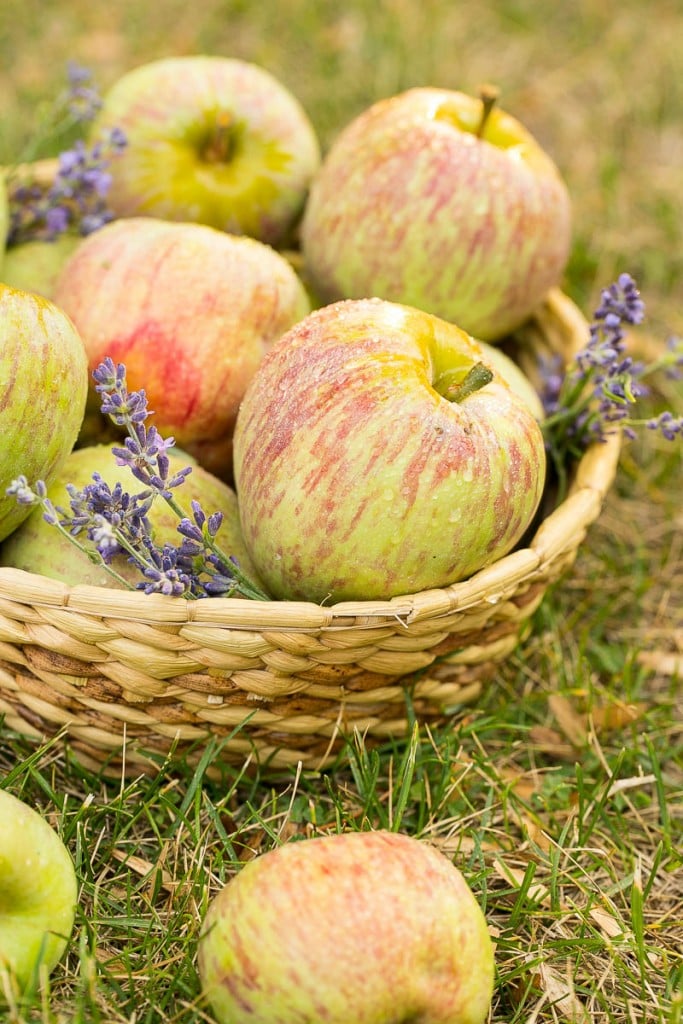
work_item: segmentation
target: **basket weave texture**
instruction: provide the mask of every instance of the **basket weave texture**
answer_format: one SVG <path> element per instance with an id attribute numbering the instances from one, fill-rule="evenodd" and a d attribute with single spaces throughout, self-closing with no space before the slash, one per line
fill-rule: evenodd
<path id="1" fill-rule="evenodd" d="M 320 769 L 333 763 L 346 738 L 358 730 L 370 744 L 406 734 L 413 713 L 420 722 L 440 723 L 464 704 L 474 701 L 529 630 L 531 617 L 549 586 L 567 572 L 615 477 L 620 451 L 618 434 L 588 450 L 572 470 L 568 497 L 555 507 L 549 494 L 531 534 L 518 549 L 464 581 L 448 587 L 382 601 L 346 602 L 325 607 L 309 603 L 221 598 L 196 601 L 86 586 L 70 586 L 20 570 L 0 566 L 0 714 L 6 726 L 41 741 L 59 734 L 66 737 L 75 757 L 110 775 L 157 771 L 169 756 L 199 757 L 211 736 L 220 741 L 218 757 L 230 764 L 256 760 L 265 767 L 281 768 L 301 762 L 305 769 Z M 566 362 L 586 343 L 589 328 L 578 308 L 556 289 L 512 340 L 520 363 L 532 377 L 541 357 L 559 353 Z"/>

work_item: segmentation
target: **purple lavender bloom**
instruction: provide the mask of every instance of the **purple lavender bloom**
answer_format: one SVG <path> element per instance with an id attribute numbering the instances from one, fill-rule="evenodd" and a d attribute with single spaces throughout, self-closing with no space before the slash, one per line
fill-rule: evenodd
<path id="1" fill-rule="evenodd" d="M 644 306 L 633 278 L 628 274 L 622 274 L 615 283 L 603 290 L 590 327 L 588 345 L 576 356 L 574 364 L 559 386 L 547 368 L 544 373 L 547 393 L 543 398 L 547 416 L 544 425 L 546 445 L 558 467 L 569 457 L 579 456 L 590 443 L 604 441 L 618 429 L 630 439 L 635 437 L 634 427 L 644 424 L 670 441 L 680 434 L 680 422 L 669 412 L 648 421 L 633 418 L 632 409 L 638 399 L 649 393 L 643 378 L 658 368 L 676 373 L 683 367 L 683 346 L 678 339 L 670 339 L 665 355 L 654 363 L 646 366 L 626 355 L 624 325 L 640 324 L 644 315 Z"/>
<path id="2" fill-rule="evenodd" d="M 142 590 L 147 594 L 160 593 L 169 596 L 188 596 L 192 591 L 192 582 L 191 578 L 178 563 L 178 550 L 167 544 L 161 550 L 149 547 L 149 554 L 153 565 L 144 569 L 145 580 L 137 584 L 137 589 Z"/>
<path id="3" fill-rule="evenodd" d="M 657 417 L 650 419 L 646 424 L 648 429 L 659 432 L 666 440 L 671 441 L 675 440 L 677 436 L 683 436 L 683 416 L 675 418 L 670 411 L 664 411 Z"/>
<path id="4" fill-rule="evenodd" d="M 89 148 L 79 139 L 68 149 L 59 154 L 57 173 L 51 186 L 46 189 L 20 183 L 10 191 L 10 229 L 7 244 L 14 245 L 33 239 L 52 241 L 67 230 L 86 236 L 113 219 L 113 213 L 108 209 L 107 198 L 113 179 L 108 169 L 111 161 L 121 153 L 127 142 L 122 129 L 114 128 Z M 99 100 L 94 90 L 84 84 L 90 76 L 86 70 L 73 65 L 70 71 L 71 86 L 66 102 L 76 120 L 88 120 L 96 111 Z"/>
<path id="5" fill-rule="evenodd" d="M 146 427 L 145 420 L 150 416 L 144 391 L 128 392 L 125 367 L 108 357 L 92 372 L 96 389 L 101 399 L 101 411 L 127 430 L 123 443 L 112 447 L 116 465 L 129 468 L 132 474 L 146 486 L 139 494 L 129 494 L 118 481 L 112 488 L 97 472 L 93 474 L 92 481 L 80 490 L 72 484 L 67 485 L 71 511 L 53 510 L 47 501 L 45 486 L 40 482 L 32 489 L 25 477 L 18 477 L 7 491 L 24 504 L 42 504 L 46 517 L 84 551 L 92 556 L 92 547 L 103 563 L 110 567 L 115 555 L 124 554 L 146 577 L 137 587 L 149 593 L 198 598 L 239 593 L 252 599 L 268 599 L 266 595 L 242 573 L 237 562 L 216 547 L 216 536 L 224 518 L 220 511 L 207 516 L 198 501 L 191 501 L 192 517 L 187 516 L 176 502 L 172 491 L 183 483 L 193 467 L 186 466 L 172 474 L 169 450 L 174 444 L 173 438 L 163 438 L 154 426 Z M 161 547 L 156 544 L 148 515 L 154 501 L 162 497 L 178 517 L 178 530 L 181 540 L 177 547 L 167 543 Z M 77 539 L 83 533 L 92 546 L 89 550 Z"/>
<path id="6" fill-rule="evenodd" d="M 542 384 L 540 394 L 543 407 L 546 415 L 550 415 L 558 410 L 563 381 L 563 362 L 559 354 L 551 357 L 545 357 L 540 361 L 539 370 Z"/>
<path id="7" fill-rule="evenodd" d="M 594 321 L 603 321 L 606 329 L 612 332 L 621 331 L 621 323 L 627 323 L 633 325 L 639 324 L 643 321 L 645 313 L 645 307 L 633 278 L 627 273 L 622 273 L 616 282 L 601 291 L 601 301 L 594 313 Z"/>
<path id="8" fill-rule="evenodd" d="M 83 122 L 92 120 L 103 104 L 97 90 L 93 87 L 91 73 L 88 69 L 71 61 L 67 67 L 68 84 L 67 103 L 70 113 L 75 120 Z"/>
<path id="9" fill-rule="evenodd" d="M 13 496 L 19 504 L 26 505 L 33 505 L 39 503 L 41 495 L 39 490 L 43 489 L 43 497 L 45 493 L 45 486 L 43 481 L 37 481 L 33 488 L 30 485 L 26 476 L 23 474 L 13 480 L 7 488 L 5 492 L 7 496 Z"/>

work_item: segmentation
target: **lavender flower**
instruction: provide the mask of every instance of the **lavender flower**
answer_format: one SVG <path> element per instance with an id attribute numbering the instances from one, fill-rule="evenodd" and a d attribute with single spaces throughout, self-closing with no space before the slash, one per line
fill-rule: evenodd
<path id="1" fill-rule="evenodd" d="M 33 180 L 27 180 L 25 172 L 9 171 L 10 225 L 7 244 L 13 246 L 29 240 L 51 241 L 67 231 L 87 235 L 109 222 L 113 216 L 106 203 L 111 184 L 110 163 L 125 149 L 126 139 L 121 129 L 115 127 L 89 147 L 80 139 L 59 154 L 57 172 L 53 182 L 45 188 Z M 91 81 L 90 71 L 72 63 L 68 68 L 68 87 L 56 100 L 46 126 L 47 135 L 58 136 L 67 129 L 91 120 L 100 108 L 101 100 Z M 20 163 L 30 163 L 40 145 L 36 140 L 21 158 Z"/>
<path id="2" fill-rule="evenodd" d="M 10 191 L 10 229 L 7 244 L 16 245 L 32 239 L 51 241 L 68 230 L 88 235 L 114 218 L 105 201 L 112 181 L 107 169 L 110 163 L 125 148 L 125 138 L 120 130 L 115 129 L 89 148 L 79 139 L 72 148 L 61 153 L 58 160 L 58 168 L 54 181 L 46 191 L 34 186 L 22 186 Z"/>
<path id="3" fill-rule="evenodd" d="M 42 505 L 44 517 L 94 560 L 101 563 L 126 586 L 131 586 L 111 567 L 115 555 L 125 555 L 144 577 L 136 587 L 146 592 L 193 598 L 238 594 L 252 599 L 267 600 L 267 595 L 243 573 L 235 559 L 223 553 L 216 540 L 224 517 L 220 511 L 207 515 L 198 502 L 191 501 L 191 515 L 186 514 L 174 497 L 174 490 L 182 485 L 191 470 L 190 465 L 171 475 L 168 451 L 174 444 L 173 438 L 164 439 L 154 426 L 147 427 L 145 421 L 150 416 L 144 391 L 128 392 L 125 367 L 107 357 L 92 373 L 101 401 L 101 411 L 128 432 L 122 445 L 113 445 L 112 450 L 116 465 L 128 467 L 135 478 L 144 484 L 144 490 L 132 495 L 117 482 L 112 489 L 97 472 L 91 482 L 80 490 L 71 484 L 67 486 L 71 509 L 55 508 L 50 504 L 44 482 L 38 481 L 32 488 L 24 475 L 14 481 L 6 491 L 23 504 Z M 148 514 L 154 501 L 164 499 L 178 518 L 179 545 L 156 545 Z"/>
<path id="4" fill-rule="evenodd" d="M 683 436 L 683 415 L 677 418 L 669 411 L 664 411 L 657 417 L 651 419 L 646 422 L 646 428 L 659 432 L 667 440 L 675 440 L 677 436 Z"/>
<path id="5" fill-rule="evenodd" d="M 80 122 L 90 122 L 102 106 L 102 101 L 97 90 L 92 83 L 92 76 L 90 70 L 72 61 L 67 65 L 68 87 L 65 100 L 68 110 L 74 120 Z"/>
<path id="6" fill-rule="evenodd" d="M 132 556 L 146 537 L 151 536 L 151 526 L 147 516 L 154 499 L 150 490 L 133 495 L 124 491 L 119 482 L 111 489 L 98 473 L 93 473 L 93 483 L 87 485 L 80 491 L 72 485 L 66 485 L 70 499 L 71 513 L 63 517 L 63 525 L 68 526 L 73 537 L 84 531 L 89 539 L 108 565 L 116 554 L 127 553 Z"/>
<path id="7" fill-rule="evenodd" d="M 167 543 L 162 549 L 157 549 L 151 546 L 149 552 L 152 564 L 144 569 L 145 582 L 139 583 L 137 588 L 148 594 L 159 593 L 169 596 L 198 596 L 193 594 L 192 578 L 179 563 L 178 550 Z"/>
<path id="8" fill-rule="evenodd" d="M 680 422 L 669 412 L 650 420 L 634 418 L 632 411 L 638 399 L 648 394 L 645 378 L 658 370 L 677 376 L 683 366 L 683 341 L 671 338 L 662 357 L 648 365 L 635 361 L 626 354 L 625 325 L 639 325 L 644 317 L 644 306 L 634 280 L 629 274 L 622 273 L 616 282 L 603 290 L 590 327 L 589 341 L 561 379 L 558 364 L 548 363 L 540 368 L 546 384 L 542 395 L 546 414 L 544 429 L 547 446 L 561 477 L 569 459 L 580 455 L 590 443 L 604 441 L 618 429 L 628 438 L 636 437 L 635 427 L 642 426 L 658 431 L 666 440 L 673 440 L 681 434 Z"/>

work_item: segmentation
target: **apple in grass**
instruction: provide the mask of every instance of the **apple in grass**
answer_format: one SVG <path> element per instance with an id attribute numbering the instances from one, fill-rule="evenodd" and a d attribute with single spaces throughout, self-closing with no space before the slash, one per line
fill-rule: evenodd
<path id="1" fill-rule="evenodd" d="M 264 69 L 252 63 L 218 56 L 192 55 L 159 59 L 133 69 L 117 80 L 103 98 L 103 106 L 91 129 L 94 138 L 115 127 L 125 131 L 127 149 L 111 168 L 112 183 L 108 202 L 117 217 L 149 215 L 166 219 L 204 223 L 234 234 L 246 234 L 278 247 L 288 243 L 305 204 L 310 181 L 320 162 L 320 147 L 314 128 L 300 103 L 286 87 Z"/>
<path id="2" fill-rule="evenodd" d="M 83 342 L 73 324 L 61 309 L 45 298 L 0 284 L 0 540 L 10 534 L 29 515 L 30 507 L 18 504 L 14 497 L 5 493 L 13 480 L 22 474 L 31 479 L 41 478 L 48 483 L 56 476 L 76 441 L 84 416 L 88 386 L 88 365 Z"/>
<path id="3" fill-rule="evenodd" d="M 107 357 L 125 364 L 129 390 L 145 390 L 159 433 L 173 436 L 180 447 L 196 454 L 204 466 L 222 479 L 230 479 L 232 433 L 238 406 L 249 382 L 268 347 L 311 309 L 305 288 L 288 261 L 270 246 L 248 237 L 231 235 L 207 226 L 141 217 L 114 221 L 83 239 L 64 267 L 55 286 L 55 300 L 73 321 L 83 339 L 91 371 Z M 90 410 L 99 403 L 91 381 Z"/>
<path id="4" fill-rule="evenodd" d="M 345 300 L 313 312 L 284 335 L 264 358 L 241 404 L 234 438 L 235 478 L 245 543 L 269 592 L 278 598 L 326 601 L 381 599 L 454 583 L 508 553 L 528 528 L 543 492 L 546 465 L 543 435 L 531 409 L 495 369 L 487 367 L 481 347 L 456 326 L 417 309 L 379 299 Z"/>
<path id="5" fill-rule="evenodd" d="M 35 988 L 56 965 L 64 953 L 73 929 L 78 889 L 73 861 L 61 838 L 42 815 L 5 790 L 0 789 L 0 938 L 0 980 L 7 971 L 12 986 L 16 985 L 20 991 Z M 0 983 L 0 1000 L 4 988 Z"/>
<path id="6" fill-rule="evenodd" d="M 354 119 L 332 144 L 313 183 L 300 230 L 305 272 L 323 302 L 375 296 L 416 306 L 455 323 L 477 338 L 493 342 L 523 323 L 551 287 L 559 284 L 571 249 L 570 204 L 568 190 L 554 162 L 521 123 L 495 105 L 492 90 L 478 98 L 450 90 L 420 86 L 378 102 Z"/>
<path id="7" fill-rule="evenodd" d="M 219 1024 L 349 1024 L 396 1024 L 418 1020 L 424 1024 L 482 1024 L 487 1018 L 493 990 L 494 965 L 493 948 L 484 916 L 464 878 L 451 861 L 433 847 L 407 835 L 380 831 L 339 834 L 291 842 L 249 861 L 210 903 L 200 934 L 198 964 L 202 989 Z"/>
<path id="8" fill-rule="evenodd" d="M 54 526 L 46 522 L 41 508 L 37 507 L 0 547 L 0 564 L 57 579 L 70 585 L 85 584 L 119 589 L 126 586 L 104 568 L 100 561 L 93 561 Z M 242 572 L 258 586 L 260 582 L 243 542 L 236 494 L 232 488 L 195 463 L 192 470 L 174 494 L 175 499 L 190 518 L 192 501 L 199 502 L 207 516 L 221 511 L 223 520 L 216 539 L 226 556 L 235 558 Z M 130 494 L 140 493 L 146 487 L 132 475 L 130 468 L 117 465 L 108 444 L 96 444 L 77 448 L 67 457 L 60 472 L 47 489 L 47 496 L 54 507 L 69 510 L 70 502 L 67 485 L 71 484 L 79 491 L 91 482 L 96 472 L 111 489 L 118 483 Z M 177 530 L 179 519 L 164 499 L 159 495 L 148 512 L 153 539 L 158 548 L 168 543 L 178 546 L 183 539 Z M 134 585 L 143 580 L 142 572 L 123 554 L 116 554 L 111 561 L 111 566 L 122 579 Z M 185 453 L 176 448 L 168 451 L 170 478 L 193 462 Z"/>

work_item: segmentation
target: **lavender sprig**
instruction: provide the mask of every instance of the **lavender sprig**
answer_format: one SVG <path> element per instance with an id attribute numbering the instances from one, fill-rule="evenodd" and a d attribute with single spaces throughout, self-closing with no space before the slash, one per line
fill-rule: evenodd
<path id="1" fill-rule="evenodd" d="M 52 241 L 67 231 L 86 236 L 110 221 L 114 217 L 106 202 L 111 184 L 110 164 L 126 147 L 126 137 L 120 129 L 114 128 L 89 147 L 80 139 L 59 154 L 57 172 L 49 187 L 38 182 L 26 166 L 49 137 L 56 138 L 68 129 L 91 120 L 100 108 L 102 100 L 92 84 L 89 70 L 71 63 L 68 68 L 68 86 L 57 98 L 47 115 L 44 130 L 36 132 L 31 143 L 17 162 L 23 166 L 10 168 L 8 175 L 10 218 L 7 246 L 14 246 L 30 240 Z"/>
<path id="2" fill-rule="evenodd" d="M 10 185 L 10 225 L 7 245 L 13 246 L 32 240 L 52 241 L 67 230 L 85 236 L 100 228 L 113 219 L 113 214 L 106 202 L 112 179 L 108 169 L 111 160 L 120 154 L 127 142 L 122 131 L 115 128 L 89 148 L 80 140 L 59 155 L 57 171 L 53 183 L 46 189 L 33 182 Z"/>
<path id="3" fill-rule="evenodd" d="M 544 387 L 542 395 L 546 416 L 543 426 L 547 448 L 562 480 L 570 460 L 580 456 L 590 444 L 604 441 L 618 430 L 628 438 L 635 439 L 637 426 L 654 430 L 667 440 L 673 440 L 683 433 L 683 419 L 668 411 L 650 420 L 633 416 L 633 406 L 649 392 L 644 380 L 659 370 L 677 377 L 683 368 L 683 339 L 672 338 L 659 358 L 647 364 L 633 360 L 626 352 L 626 328 L 643 322 L 644 305 L 634 280 L 628 273 L 622 273 L 616 282 L 603 290 L 591 323 L 588 344 L 577 355 L 563 376 L 559 362 L 543 366 Z"/>
<path id="4" fill-rule="evenodd" d="M 32 488 L 25 475 L 21 475 L 14 479 L 6 490 L 7 496 L 14 496 L 19 504 L 31 506 L 41 506 L 43 513 L 43 519 L 50 525 L 54 526 L 65 538 L 82 552 L 95 564 L 100 564 L 124 587 L 131 588 L 130 583 L 115 570 L 103 556 L 101 550 L 98 546 L 88 547 L 81 543 L 71 528 L 71 518 L 63 509 L 55 507 L 47 496 L 47 488 L 43 480 L 38 480 Z"/>
<path id="5" fill-rule="evenodd" d="M 96 389 L 101 399 L 101 411 L 128 432 L 123 445 L 111 448 L 116 464 L 128 467 L 145 488 L 136 494 L 129 494 L 119 482 L 111 489 L 98 473 L 93 474 L 92 482 L 80 490 L 69 484 L 70 510 L 52 506 L 44 482 L 38 481 L 32 488 L 24 476 L 14 480 L 7 490 L 21 504 L 41 505 L 46 522 L 55 526 L 93 560 L 101 564 L 126 586 L 132 586 L 111 567 L 114 556 L 123 554 L 139 569 L 144 578 L 136 587 L 146 592 L 191 598 L 238 595 L 256 600 L 269 600 L 268 596 L 243 572 L 235 559 L 221 550 L 217 537 L 224 517 L 220 511 L 207 516 L 198 502 L 193 500 L 189 516 L 173 495 L 193 469 L 190 465 L 171 475 L 168 451 L 174 444 L 174 438 L 163 438 L 154 426 L 147 427 L 145 420 L 151 415 L 144 390 L 128 392 L 125 368 L 108 357 L 93 372 Z M 148 514 L 154 501 L 165 500 L 178 518 L 179 544 L 155 544 Z"/>

